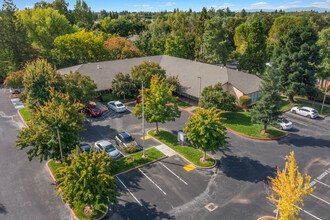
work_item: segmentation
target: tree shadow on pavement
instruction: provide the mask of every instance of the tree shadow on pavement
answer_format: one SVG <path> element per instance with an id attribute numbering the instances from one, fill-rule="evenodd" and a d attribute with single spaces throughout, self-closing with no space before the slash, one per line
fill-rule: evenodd
<path id="1" fill-rule="evenodd" d="M 0 214 L 7 214 L 7 211 L 5 206 L 1 203 L 0 204 Z"/>
<path id="2" fill-rule="evenodd" d="M 279 144 L 290 144 L 297 147 L 330 147 L 330 140 L 323 139 L 319 138 L 315 138 L 311 136 L 303 136 L 296 134 L 291 133 L 290 136 L 290 137 L 278 141 Z"/>
<path id="3" fill-rule="evenodd" d="M 130 202 L 121 200 L 120 203 L 124 202 L 121 204 L 114 205 L 112 215 L 104 219 L 118 220 L 116 219 L 137 219 L 137 220 L 141 219 L 145 220 L 158 219 L 170 219 L 168 220 L 176 219 L 172 216 L 164 212 L 157 210 L 157 205 L 148 203 L 142 199 L 140 201 L 142 205 L 141 207 L 137 202 Z"/>
<path id="4" fill-rule="evenodd" d="M 87 121 L 86 120 L 84 128 L 87 129 L 79 135 L 82 137 L 83 142 L 95 142 L 105 138 L 110 138 L 110 137 L 115 135 L 118 131 L 115 129 L 110 127 L 110 125 L 103 126 L 99 125 L 93 125 L 89 122 Z"/>
<path id="5" fill-rule="evenodd" d="M 276 173 L 276 168 L 266 165 L 261 164 L 259 161 L 251 159 L 247 157 L 241 157 L 229 155 L 224 154 L 224 155 L 220 160 L 220 170 L 228 177 L 233 178 L 240 181 L 246 181 L 256 183 L 261 181 L 267 184 L 269 181 L 268 176 L 275 177 Z"/>

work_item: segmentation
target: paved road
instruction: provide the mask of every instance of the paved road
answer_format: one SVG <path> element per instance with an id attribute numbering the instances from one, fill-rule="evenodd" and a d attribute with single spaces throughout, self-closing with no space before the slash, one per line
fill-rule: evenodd
<path id="1" fill-rule="evenodd" d="M 70 213 L 66 208 L 60 197 L 56 197 L 55 186 L 49 176 L 48 172 L 45 168 L 45 163 L 39 163 L 36 159 L 28 163 L 26 151 L 16 151 L 15 144 L 17 132 L 23 125 L 19 118 L 15 109 L 9 99 L 9 91 L 5 89 L 0 89 L 0 165 L 0 220 L 16 220 L 20 219 L 29 220 L 49 220 L 70 219 Z"/>
<path id="2" fill-rule="evenodd" d="M 275 208 L 266 198 L 267 192 L 268 176 L 275 176 L 277 166 L 284 168 L 283 157 L 293 150 L 301 172 L 310 174 L 313 180 L 319 178 L 321 174 L 330 168 L 330 134 L 328 130 L 330 126 L 330 118 L 313 120 L 287 113 L 286 117 L 293 122 L 294 128 L 286 138 L 276 141 L 259 141 L 248 139 L 228 132 L 229 142 L 227 148 L 213 155 L 219 161 L 219 166 L 211 170 L 193 170 L 199 174 L 191 178 L 196 186 L 181 186 L 179 180 L 172 175 L 157 162 L 151 166 L 141 168 L 148 177 L 142 174 L 138 169 L 118 177 L 122 182 L 118 182 L 119 189 L 122 194 L 117 212 L 109 219 L 161 219 L 219 219 L 219 215 L 223 219 L 256 219 L 264 215 L 272 215 Z M 101 120 L 91 123 L 100 129 L 99 135 L 110 136 L 120 130 L 126 130 L 137 137 L 141 136 L 141 121 L 136 119 L 130 112 L 123 116 L 113 117 L 106 120 Z M 315 195 L 321 199 L 310 196 L 306 199 L 306 204 L 300 214 L 303 219 L 327 219 L 330 207 L 325 201 L 330 202 L 329 189 L 317 181 Z M 183 128 L 190 115 L 182 111 L 182 117 L 175 122 L 165 123 L 162 127 L 174 132 Z M 182 169 L 183 163 L 180 168 L 169 168 L 189 184 L 189 175 L 193 174 Z M 218 207 L 210 213 L 204 206 L 212 202 Z M 187 190 L 191 187 L 194 192 L 192 198 Z M 329 185 L 328 180 L 325 176 L 321 181 Z M 155 125 L 146 124 L 147 129 L 152 128 Z M 176 186 L 179 190 L 174 193 Z M 122 184 L 126 185 L 127 191 Z M 166 192 L 165 196 L 162 191 Z"/>

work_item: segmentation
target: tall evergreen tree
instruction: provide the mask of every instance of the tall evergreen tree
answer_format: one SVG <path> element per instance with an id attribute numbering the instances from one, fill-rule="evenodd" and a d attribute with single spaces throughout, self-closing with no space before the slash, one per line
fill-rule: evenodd
<path id="1" fill-rule="evenodd" d="M 250 111 L 251 118 L 252 122 L 262 124 L 264 125 L 264 129 L 261 133 L 267 133 L 267 126 L 273 122 L 278 119 L 278 118 L 282 113 L 280 109 L 280 105 L 281 97 L 278 90 L 278 82 L 279 82 L 278 78 L 273 71 L 269 71 L 264 75 L 260 90 L 261 94 L 261 98 L 256 104 Z"/>
<path id="2" fill-rule="evenodd" d="M 196 36 L 195 53 L 195 57 L 200 57 L 200 56 L 202 52 L 202 47 L 203 37 L 205 30 L 205 23 L 209 18 L 207 11 L 207 10 L 204 6 L 199 17 L 198 24 L 197 22 Z"/>
<path id="3" fill-rule="evenodd" d="M 247 43 L 247 48 L 243 55 L 240 57 L 238 68 L 241 70 L 247 70 L 251 73 L 257 74 L 261 74 L 265 71 L 267 58 L 266 47 L 266 39 L 265 37 L 263 25 L 259 17 L 258 16 L 254 22 L 253 22 L 249 28 L 249 33 Z"/>
<path id="4" fill-rule="evenodd" d="M 226 64 L 230 54 L 231 53 L 233 49 L 230 42 L 226 37 L 226 28 L 225 30 L 223 19 L 217 16 L 216 16 L 206 22 L 205 28 L 205 32 L 203 36 L 203 54 L 207 61 L 211 63 L 217 63 L 221 62 L 225 65 Z"/>
<path id="5" fill-rule="evenodd" d="M 307 95 L 312 96 L 315 92 L 315 74 L 318 70 L 317 64 L 318 66 L 321 62 L 321 58 L 319 54 L 319 47 L 317 44 L 318 37 L 316 32 L 311 25 L 306 22 L 308 21 L 303 21 L 302 23 L 292 27 L 288 34 L 284 38 L 279 41 L 279 46 L 275 49 L 272 61 L 272 69 L 279 78 L 280 91 L 289 97 L 289 100 L 292 104 L 295 95 Z"/>
<path id="6" fill-rule="evenodd" d="M 12 0 L 4 0 L 3 3 L 1 16 L 0 21 L 0 62 L 8 65 L 0 65 L 4 67 L 0 69 L 0 75 L 6 75 L 2 71 L 2 69 L 7 69 L 6 67 L 11 64 L 19 68 L 24 66 L 25 62 L 30 61 L 32 53 L 31 42 L 28 38 L 26 30 L 20 22 L 18 22 L 18 18 L 16 17 L 15 13 L 17 9 Z"/>
<path id="7" fill-rule="evenodd" d="M 77 0 L 73 11 L 74 23 L 80 27 L 82 27 L 86 29 L 89 29 L 93 24 L 94 20 L 93 15 L 91 11 L 91 9 L 84 0 Z"/>

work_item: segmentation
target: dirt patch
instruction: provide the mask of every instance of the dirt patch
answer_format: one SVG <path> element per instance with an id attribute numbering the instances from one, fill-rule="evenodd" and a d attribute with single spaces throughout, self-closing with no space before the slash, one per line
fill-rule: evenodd
<path id="1" fill-rule="evenodd" d="M 92 214 L 93 211 L 91 206 L 87 205 L 88 206 L 84 206 L 83 211 L 83 212 L 85 215 L 89 215 Z"/>
<path id="2" fill-rule="evenodd" d="M 207 157 L 205 160 L 202 158 L 201 158 L 198 160 L 202 163 L 207 163 L 208 161 Z"/>

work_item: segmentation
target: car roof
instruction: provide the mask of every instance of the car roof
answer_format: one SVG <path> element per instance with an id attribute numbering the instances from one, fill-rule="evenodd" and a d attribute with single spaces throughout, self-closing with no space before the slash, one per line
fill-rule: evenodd
<path id="1" fill-rule="evenodd" d="M 117 105 L 118 104 L 123 104 L 119 101 L 112 101 L 109 103 L 113 103 Z"/>
<path id="2" fill-rule="evenodd" d="M 312 110 L 310 111 L 314 110 L 316 110 L 310 107 L 301 107 L 308 110 Z"/>
<path id="3" fill-rule="evenodd" d="M 125 138 L 127 137 L 131 137 L 129 136 L 131 135 L 126 132 L 122 132 L 118 134 Z"/>
<path id="4" fill-rule="evenodd" d="M 106 140 L 102 140 L 98 141 L 94 144 L 100 144 L 102 146 L 106 146 L 111 144 L 112 146 L 112 143 Z"/>

